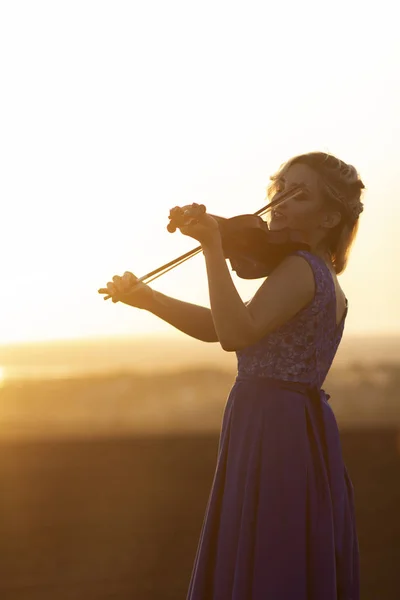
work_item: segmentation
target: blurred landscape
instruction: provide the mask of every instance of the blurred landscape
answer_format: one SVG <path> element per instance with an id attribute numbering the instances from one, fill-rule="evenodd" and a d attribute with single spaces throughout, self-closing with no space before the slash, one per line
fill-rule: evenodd
<path id="1" fill-rule="evenodd" d="M 0 599 L 5 600 L 148 600 L 185 598 L 214 471 L 223 409 L 236 374 L 236 355 L 225 353 L 215 344 L 203 344 L 194 340 L 157 338 L 143 340 L 121 339 L 0 346 Z M 350 338 L 344 341 L 324 386 L 340 426 L 345 461 L 355 488 L 362 571 L 362 600 L 397 600 L 400 596 L 400 401 L 400 339 L 394 338 Z"/>
<path id="2" fill-rule="evenodd" d="M 109 435 L 132 433 L 178 433 L 188 431 L 219 431 L 222 412 L 236 373 L 236 358 L 234 354 L 223 352 L 218 344 L 208 344 L 189 339 L 161 337 L 138 340 L 127 338 L 18 345 L 0 347 L 0 437 L 29 436 L 51 437 L 100 434 Z M 400 426 L 400 338 L 350 338 L 344 340 L 323 388 L 331 395 L 331 404 L 341 427 Z"/>

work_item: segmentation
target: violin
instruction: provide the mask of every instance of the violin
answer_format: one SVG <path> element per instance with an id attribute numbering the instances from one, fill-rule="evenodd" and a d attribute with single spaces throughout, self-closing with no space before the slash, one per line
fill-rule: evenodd
<path id="1" fill-rule="evenodd" d="M 309 245 L 306 240 L 303 232 L 288 228 L 276 231 L 271 231 L 262 215 L 283 203 L 304 193 L 302 186 L 296 186 L 284 192 L 277 194 L 271 202 L 253 214 L 247 214 L 226 218 L 210 215 L 217 221 L 221 236 L 223 250 L 225 258 L 229 260 L 232 268 L 241 279 L 256 279 L 268 276 L 286 256 L 297 250 L 309 250 Z M 170 211 L 167 229 L 170 233 L 174 233 L 178 228 L 196 223 L 206 211 L 206 207 L 202 204 L 194 204 L 184 207 L 174 207 Z M 203 247 L 199 246 L 139 278 L 135 283 L 149 283 L 160 276 L 202 251 Z M 102 288 L 98 293 L 107 293 L 107 289 Z M 106 295 L 104 301 L 112 296 Z"/>

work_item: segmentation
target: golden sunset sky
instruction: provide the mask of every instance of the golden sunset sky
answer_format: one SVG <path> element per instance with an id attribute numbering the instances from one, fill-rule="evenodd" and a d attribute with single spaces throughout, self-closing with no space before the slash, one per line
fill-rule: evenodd
<path id="1" fill-rule="evenodd" d="M 367 188 L 360 230 L 348 268 L 340 280 L 349 300 L 348 334 L 400 334 L 400 294 L 398 258 L 400 254 L 399 162 L 400 116 L 400 39 L 393 1 L 370 4 L 361 1 L 315 2 L 188 1 L 16 1 L 2 2 L 0 10 L 1 99 L 0 124 L 1 274 L 0 343 L 122 334 L 158 334 L 173 329 L 145 312 L 104 301 L 96 292 L 115 274 L 130 270 L 139 276 L 195 246 L 194 240 L 166 232 L 170 207 L 202 201 L 211 213 L 227 216 L 257 211 L 265 202 L 265 190 L 271 173 L 292 155 L 315 150 L 331 152 L 356 166 Z M 202 255 L 156 281 L 154 288 L 184 300 L 208 305 L 208 290 Z M 262 283 L 234 279 L 244 300 Z"/>

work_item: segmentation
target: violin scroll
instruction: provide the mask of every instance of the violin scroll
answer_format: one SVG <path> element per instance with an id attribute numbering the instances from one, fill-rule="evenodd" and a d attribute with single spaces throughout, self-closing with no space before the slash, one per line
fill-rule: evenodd
<path id="1" fill-rule="evenodd" d="M 190 225 L 197 224 L 199 219 L 206 212 L 206 208 L 203 204 L 191 203 L 193 204 L 182 207 L 177 206 L 171 209 L 169 216 L 170 222 L 167 226 L 167 230 L 171 233 L 173 233 L 179 228 Z"/>

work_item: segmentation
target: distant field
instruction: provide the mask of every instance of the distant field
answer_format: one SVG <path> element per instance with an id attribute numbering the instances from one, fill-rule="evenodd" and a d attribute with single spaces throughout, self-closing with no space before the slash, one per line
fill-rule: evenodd
<path id="1" fill-rule="evenodd" d="M 11 382 L 5 381 L 0 389 L 0 439 L 48 438 L 76 437 L 142 434 L 173 434 L 189 432 L 219 432 L 224 408 L 235 377 L 234 370 L 219 370 L 208 368 L 193 368 L 162 372 L 121 372 L 113 374 L 69 377 L 57 379 L 17 381 Z M 400 434 L 400 365 L 384 363 L 380 365 L 338 366 L 327 378 L 324 387 L 331 396 L 330 402 L 341 429 L 349 428 L 396 427 Z"/>
<path id="2" fill-rule="evenodd" d="M 105 339 L 101 338 L 78 341 L 65 341 L 49 343 L 23 344 L 0 346 L 0 367 L 5 378 L 32 377 L 47 377 L 94 373 L 103 373 L 127 370 L 154 373 L 171 370 L 208 367 L 226 369 L 233 373 L 236 369 L 236 357 L 233 353 L 224 352 L 218 344 L 207 344 L 190 338 L 183 336 L 136 338 L 119 338 Z M 359 337 L 345 336 L 337 354 L 334 365 L 341 366 L 356 363 L 372 365 L 383 362 L 400 363 L 400 337 Z"/>

